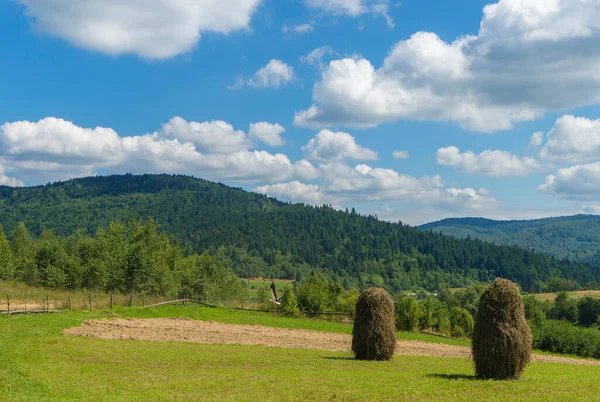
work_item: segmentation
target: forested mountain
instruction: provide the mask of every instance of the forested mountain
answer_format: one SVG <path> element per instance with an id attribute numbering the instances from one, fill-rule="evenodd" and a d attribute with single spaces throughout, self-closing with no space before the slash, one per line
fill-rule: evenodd
<path id="1" fill-rule="evenodd" d="M 393 291 L 422 288 L 432 290 L 489 281 L 498 276 L 514 279 L 527 291 L 541 290 L 553 278 L 568 278 L 580 285 L 595 286 L 600 279 L 600 271 L 587 265 L 555 259 L 514 246 L 500 246 L 473 239 L 461 239 L 421 230 L 398 223 L 383 222 L 372 216 L 362 216 L 352 212 L 335 210 L 329 206 L 318 207 L 283 203 L 268 197 L 190 177 L 162 175 L 92 177 L 27 188 L 0 187 L 0 223 L 10 238 L 20 221 L 35 235 L 47 228 L 58 235 L 67 235 L 77 231 L 93 233 L 113 221 L 127 222 L 133 219 L 154 218 L 163 230 L 177 238 L 183 245 L 196 252 L 208 251 L 229 261 L 235 272 L 241 276 L 266 275 L 276 277 L 299 278 L 319 269 L 348 287 L 373 285 L 384 286 Z"/>
<path id="2" fill-rule="evenodd" d="M 549 218 L 532 220 L 498 221 L 480 218 L 456 218 L 439 221 L 420 226 L 420 228 L 462 238 L 471 237 L 502 244 L 515 245 L 558 257 L 588 263 L 600 267 L 600 216 L 590 215 L 577 215 L 565 217 Z"/>

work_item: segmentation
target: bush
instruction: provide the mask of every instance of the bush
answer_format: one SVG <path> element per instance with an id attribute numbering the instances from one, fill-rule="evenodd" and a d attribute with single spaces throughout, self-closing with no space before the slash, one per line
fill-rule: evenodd
<path id="1" fill-rule="evenodd" d="M 548 317 L 555 320 L 564 320 L 573 323 L 577 323 L 579 314 L 578 315 L 578 310 L 577 301 L 566 292 L 559 292 L 557 295 L 552 308 L 548 311 Z"/>
<path id="2" fill-rule="evenodd" d="M 471 314 L 465 309 L 458 307 L 453 307 L 450 314 L 450 318 L 452 335 L 456 337 L 469 337 L 473 334 L 474 324 L 474 320 Z"/>
<path id="3" fill-rule="evenodd" d="M 298 306 L 298 301 L 295 295 L 294 291 L 292 287 L 288 285 L 284 288 L 282 296 L 280 300 L 281 305 L 281 309 L 286 316 L 292 317 L 296 317 L 300 316 L 300 310 Z"/>
<path id="4" fill-rule="evenodd" d="M 578 306 L 578 321 L 581 326 L 589 327 L 597 323 L 597 321 L 600 316 L 600 299 L 589 297 L 591 296 L 586 296 L 579 301 Z"/>
<path id="5" fill-rule="evenodd" d="M 498 278 L 481 295 L 478 310 L 475 318 L 472 345 L 472 353 L 477 377 L 488 379 L 515 379 L 520 378 L 525 366 L 530 360 L 532 344 L 532 334 L 525 317 L 524 304 L 517 285 L 508 280 Z"/>
<path id="6" fill-rule="evenodd" d="M 523 298 L 524 303 L 525 313 L 526 319 L 536 326 L 546 319 L 546 312 L 548 309 L 544 302 L 543 302 L 534 296 L 527 296 Z"/>
<path id="7" fill-rule="evenodd" d="M 596 329 L 579 328 L 565 321 L 547 320 L 533 327 L 534 331 L 533 346 L 538 349 L 556 353 L 569 354 L 577 355 L 583 357 L 591 357 L 600 358 L 600 332 Z"/>
<path id="8" fill-rule="evenodd" d="M 356 305 L 356 314 L 353 327 L 352 348 L 356 359 L 361 360 L 390 360 L 394 354 L 396 342 L 394 311 L 394 307 L 392 299 L 388 293 L 383 289 L 377 288 L 369 288 L 362 293 L 359 298 Z"/>
<path id="9" fill-rule="evenodd" d="M 323 312 L 329 310 L 333 310 L 336 306 L 338 298 L 342 293 L 343 289 L 340 284 L 337 283 L 319 275 L 313 275 L 308 281 L 300 283 L 300 284 L 297 288 L 296 297 L 297 295 L 299 305 L 302 311 L 313 313 Z"/>
<path id="10" fill-rule="evenodd" d="M 420 319 L 422 314 L 421 307 L 415 298 L 408 296 L 401 296 L 394 305 L 397 329 L 405 331 L 416 331 L 418 328 Z"/>
<path id="11" fill-rule="evenodd" d="M 336 310 L 340 312 L 349 313 L 353 319 L 355 312 L 356 304 L 360 295 L 359 289 L 352 289 L 347 291 L 339 297 L 338 305 Z"/>

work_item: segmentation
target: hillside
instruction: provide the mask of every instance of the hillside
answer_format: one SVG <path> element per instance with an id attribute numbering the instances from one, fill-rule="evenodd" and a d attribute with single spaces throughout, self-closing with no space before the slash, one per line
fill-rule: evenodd
<path id="1" fill-rule="evenodd" d="M 385 286 L 392 291 L 420 288 L 434 290 L 446 287 L 460 287 L 476 282 L 487 282 L 498 276 L 514 279 L 527 291 L 540 291 L 553 277 L 563 277 L 575 281 L 580 285 L 600 280 L 600 271 L 584 264 L 562 261 L 513 246 L 499 246 L 476 240 L 455 238 L 421 230 L 397 223 L 382 222 L 371 216 L 362 216 L 352 212 L 337 211 L 329 207 L 312 207 L 299 204 L 287 204 L 264 196 L 190 177 L 161 175 L 123 176 L 85 178 L 29 188 L 0 187 L 0 221 L 9 237 L 21 220 L 36 235 L 46 228 L 62 236 L 78 231 L 91 233 L 113 220 L 124 221 L 153 217 L 163 229 L 197 252 L 207 251 L 228 259 L 233 269 L 241 276 L 267 276 L 298 279 L 318 268 L 348 286 Z"/>
<path id="2" fill-rule="evenodd" d="M 480 218 L 456 218 L 439 221 L 420 226 L 421 229 L 430 230 L 461 238 L 471 237 L 502 244 L 515 245 L 558 257 L 592 264 L 600 267 L 600 216 L 588 215 L 576 215 L 576 216 L 514 221 L 497 221 Z"/>

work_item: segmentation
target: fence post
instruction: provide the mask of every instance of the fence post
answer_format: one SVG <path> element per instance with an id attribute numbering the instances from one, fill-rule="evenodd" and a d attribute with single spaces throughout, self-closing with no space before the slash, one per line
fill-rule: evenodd
<path id="1" fill-rule="evenodd" d="M 49 297 L 47 294 L 46 303 L 47 301 L 46 306 L 46 312 L 49 313 Z"/>
<path id="2" fill-rule="evenodd" d="M 69 294 L 68 299 L 68 307 L 71 312 L 72 310 L 71 297 Z"/>
<path id="3" fill-rule="evenodd" d="M 89 311 L 92 311 L 92 303 L 91 292 L 88 293 L 89 307 Z"/>
<path id="4" fill-rule="evenodd" d="M 26 313 L 27 311 L 27 286 L 25 289 L 25 300 L 24 307 Z"/>
<path id="5" fill-rule="evenodd" d="M 7 295 L 7 312 L 9 316 L 10 314 L 10 295 Z"/>
<path id="6" fill-rule="evenodd" d="M 134 295 L 134 291 L 132 291 L 129 303 L 129 307 L 131 307 L 133 304 Z"/>
<path id="7" fill-rule="evenodd" d="M 113 295 L 111 291 L 109 297 L 109 302 L 110 308 L 112 311 L 113 307 Z"/>

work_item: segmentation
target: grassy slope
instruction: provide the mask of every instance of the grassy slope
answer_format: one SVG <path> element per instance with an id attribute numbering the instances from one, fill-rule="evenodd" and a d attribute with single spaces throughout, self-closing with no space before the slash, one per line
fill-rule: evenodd
<path id="1" fill-rule="evenodd" d="M 80 324 L 84 319 L 104 317 L 108 314 L 100 312 L 75 312 L 50 316 L 16 316 L 0 317 L 0 401 L 85 401 L 250 400 L 442 400 L 492 401 L 497 400 L 594 400 L 600 393 L 597 367 L 538 364 L 530 365 L 521 381 L 510 382 L 476 381 L 472 378 L 471 362 L 465 359 L 397 356 L 390 362 L 359 362 L 351 360 L 347 353 L 257 347 L 205 345 L 159 342 L 110 341 L 62 336 L 61 329 Z M 156 310 L 124 309 L 116 311 L 122 316 L 149 317 L 181 315 L 227 322 L 254 323 L 347 332 L 350 326 L 320 321 L 282 319 L 264 315 L 185 307 L 174 307 Z"/>

